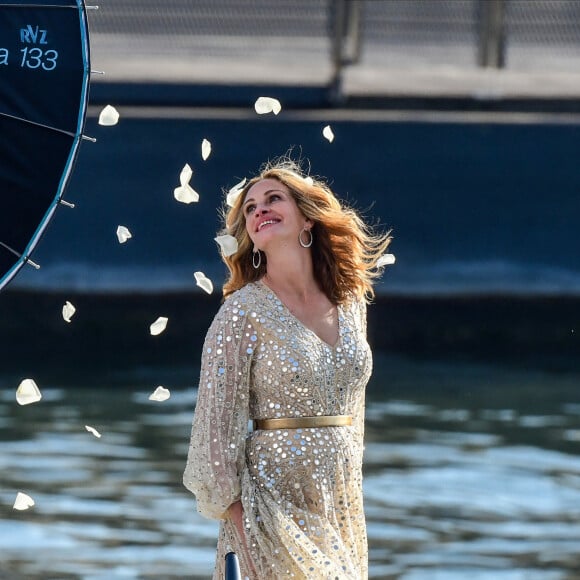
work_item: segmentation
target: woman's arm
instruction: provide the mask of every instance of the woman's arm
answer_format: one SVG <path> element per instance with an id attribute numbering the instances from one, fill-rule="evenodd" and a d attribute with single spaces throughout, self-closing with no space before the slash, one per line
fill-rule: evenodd
<path id="1" fill-rule="evenodd" d="M 247 436 L 250 368 L 255 341 L 250 340 L 254 332 L 246 316 L 231 312 L 237 302 L 228 299 L 221 307 L 208 332 L 204 345 L 198 394 L 192 429 L 187 463 L 183 479 L 184 485 L 196 495 L 198 511 L 206 517 L 220 519 L 227 517 L 229 507 L 241 498 L 240 480 L 245 460 L 245 441 Z"/>

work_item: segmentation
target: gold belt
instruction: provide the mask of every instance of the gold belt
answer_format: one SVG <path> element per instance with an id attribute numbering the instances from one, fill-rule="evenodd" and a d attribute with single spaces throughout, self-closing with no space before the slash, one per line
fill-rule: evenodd
<path id="1" fill-rule="evenodd" d="M 254 421 L 255 429 L 260 430 L 289 429 L 329 427 L 352 426 L 352 416 L 344 415 L 331 415 L 329 416 L 318 416 L 296 417 L 283 418 L 263 419 L 258 419 Z"/>

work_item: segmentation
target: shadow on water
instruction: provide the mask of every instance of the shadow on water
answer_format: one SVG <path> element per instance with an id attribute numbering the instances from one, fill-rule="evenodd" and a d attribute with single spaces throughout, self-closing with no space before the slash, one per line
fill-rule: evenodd
<path id="1" fill-rule="evenodd" d="M 580 403 L 577 391 L 579 374 L 521 370 L 483 364 L 434 362 L 424 359 L 377 354 L 368 396 L 365 496 L 369 536 L 371 578 L 430 579 L 434 578 L 537 579 L 572 580 L 580 567 Z M 193 497 L 180 485 L 195 397 L 195 366 L 164 385 L 172 390 L 172 398 L 162 403 L 148 400 L 160 376 L 146 373 L 119 388 L 103 381 L 99 387 L 82 385 L 44 389 L 42 402 L 21 408 L 14 401 L 14 384 L 4 381 L 0 402 L 1 474 L 0 540 L 3 578 L 207 578 L 211 573 L 217 527 L 196 514 Z M 18 490 L 29 494 L 37 504 L 23 513 L 10 509 Z M 190 388 L 179 386 L 187 371 L 192 375 Z M 85 429 L 87 424 L 103 435 L 99 439 Z"/>
<path id="2" fill-rule="evenodd" d="M 205 333 L 221 301 L 216 292 L 211 297 L 200 291 L 131 293 L 44 292 L 9 290 L 2 294 L 0 305 L 1 332 L 0 367 L 4 377 L 33 373 L 40 382 L 57 386 L 123 384 L 163 366 L 162 377 L 169 375 L 173 382 L 179 374 L 181 386 L 191 385 L 192 370 L 198 363 Z M 369 308 L 369 341 L 374 351 L 444 361 L 450 363 L 478 363 L 536 369 L 559 373 L 580 372 L 580 359 L 577 355 L 580 344 L 580 298 L 576 296 L 514 296 L 490 295 L 456 296 L 402 296 L 381 294 Z M 160 315 L 170 319 L 166 331 L 157 337 L 149 335 L 149 326 Z M 70 325 L 62 320 L 62 306 L 70 300 L 77 310 Z"/>

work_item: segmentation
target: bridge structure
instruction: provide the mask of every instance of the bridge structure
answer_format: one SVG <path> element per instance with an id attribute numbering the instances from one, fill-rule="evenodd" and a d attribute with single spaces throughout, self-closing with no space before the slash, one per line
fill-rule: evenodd
<path id="1" fill-rule="evenodd" d="M 437 108 L 461 108 L 576 111 L 580 102 L 580 1 L 567 0 L 167 0 L 102 0 L 90 16 L 93 66 L 107 73 L 94 79 L 94 103 L 112 96 L 127 103 L 202 105 L 239 104 L 247 87 L 270 88 L 288 92 L 291 101 L 298 105 Z"/>

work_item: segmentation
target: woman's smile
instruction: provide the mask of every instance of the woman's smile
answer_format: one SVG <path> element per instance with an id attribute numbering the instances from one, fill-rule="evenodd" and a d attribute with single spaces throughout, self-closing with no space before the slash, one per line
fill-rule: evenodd
<path id="1" fill-rule="evenodd" d="M 257 233 L 266 227 L 279 223 L 280 221 L 279 219 L 269 218 L 259 222 L 259 223 L 256 229 Z"/>

